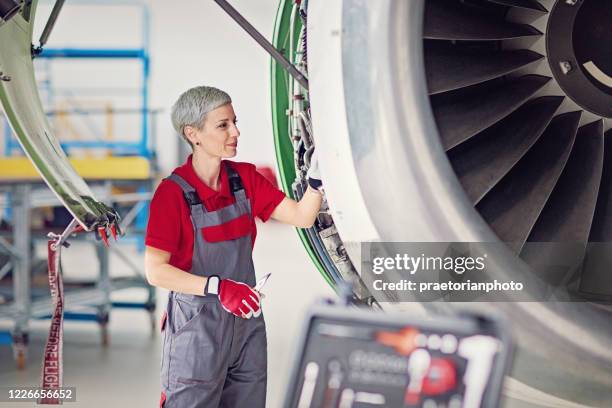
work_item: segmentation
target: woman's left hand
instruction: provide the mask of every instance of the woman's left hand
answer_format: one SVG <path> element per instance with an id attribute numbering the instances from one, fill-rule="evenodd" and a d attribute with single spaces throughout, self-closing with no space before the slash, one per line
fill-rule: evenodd
<path id="1" fill-rule="evenodd" d="M 261 315 L 260 300 L 260 294 L 244 283 L 234 281 L 230 279 L 224 279 L 220 281 L 219 292 L 219 299 L 222 306 L 225 310 L 239 317 L 249 319 L 252 317 L 258 317 Z"/>

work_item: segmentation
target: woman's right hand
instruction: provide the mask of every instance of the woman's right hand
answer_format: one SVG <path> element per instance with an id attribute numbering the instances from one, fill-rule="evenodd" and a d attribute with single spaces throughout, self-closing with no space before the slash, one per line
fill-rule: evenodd
<path id="1" fill-rule="evenodd" d="M 258 317 L 261 315 L 260 300 L 260 294 L 244 283 L 234 281 L 230 279 L 221 279 L 219 286 L 219 299 L 222 306 L 226 311 L 235 315 L 236 316 L 248 319 L 252 317 Z"/>

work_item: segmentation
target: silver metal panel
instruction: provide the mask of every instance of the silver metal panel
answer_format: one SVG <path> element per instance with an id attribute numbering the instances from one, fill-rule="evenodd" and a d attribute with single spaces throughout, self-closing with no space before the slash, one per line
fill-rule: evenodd
<path id="1" fill-rule="evenodd" d="M 358 180 L 354 175 L 355 170 L 354 159 L 351 149 L 345 105 L 342 57 L 341 49 L 343 40 L 341 23 L 342 3 L 337 1 L 331 2 L 310 2 L 308 13 L 314 18 L 308 18 L 307 32 L 309 44 L 318 44 L 308 49 L 308 67 L 313 133 L 318 152 L 320 165 L 326 196 L 330 205 L 331 214 L 342 238 L 346 241 L 372 241 L 378 239 L 378 234 L 371 220 L 370 215 L 365 206 Z"/>

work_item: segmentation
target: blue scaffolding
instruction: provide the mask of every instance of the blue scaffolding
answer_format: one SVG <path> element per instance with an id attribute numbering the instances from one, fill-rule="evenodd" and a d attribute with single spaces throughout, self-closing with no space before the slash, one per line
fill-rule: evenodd
<path id="1" fill-rule="evenodd" d="M 110 59 L 133 60 L 140 63 L 142 76 L 140 88 L 141 100 L 141 105 L 138 110 L 141 117 L 141 136 L 137 142 L 95 140 L 91 141 L 73 140 L 59 142 L 67 153 L 73 148 L 104 148 L 121 155 L 137 155 L 150 160 L 154 159 L 155 142 L 150 136 L 149 116 L 151 112 L 149 106 L 149 87 L 150 65 L 149 43 L 150 17 L 149 7 L 145 4 L 125 2 L 91 2 L 97 5 L 102 4 L 136 6 L 140 8 L 142 21 L 142 44 L 140 48 L 45 48 L 36 58 L 49 60 L 64 59 Z M 5 144 L 4 151 L 6 156 L 10 156 L 15 150 L 21 150 L 20 146 L 9 127 L 5 125 Z M 48 103 L 53 101 L 53 93 L 51 80 L 47 79 L 44 85 L 49 92 Z M 76 110 L 72 113 L 87 114 L 87 111 Z"/>
<path id="2" fill-rule="evenodd" d="M 49 67 L 52 61 L 60 59 L 119 60 L 131 60 L 140 64 L 141 80 L 138 87 L 140 104 L 129 112 L 140 116 L 140 135 L 136 141 L 106 140 L 68 140 L 60 141 L 61 146 L 68 155 L 72 149 L 107 149 L 110 154 L 118 156 L 138 156 L 147 160 L 154 172 L 157 168 L 156 163 L 154 121 L 156 111 L 150 109 L 149 100 L 149 83 L 150 69 L 149 36 L 150 15 L 148 6 L 144 3 L 125 1 L 85 1 L 74 0 L 73 4 L 120 5 L 139 7 L 142 20 L 142 44 L 136 48 L 45 48 L 36 58 Z M 95 286 L 67 292 L 66 303 L 89 309 L 93 308 L 93 312 L 83 311 L 66 311 L 65 320 L 94 321 L 100 324 L 103 344 L 108 344 L 108 320 L 111 308 L 132 308 L 143 309 L 149 312 L 152 330 L 155 334 L 155 291 L 143 278 L 111 280 L 109 273 L 109 256 L 107 251 L 97 245 L 96 250 L 100 265 L 100 279 Z M 25 350 L 27 343 L 27 321 L 23 328 L 16 321 L 15 328 L 12 333 L 0 329 L 0 344 L 13 344 L 18 367 L 25 366 Z M 110 298 L 111 285 L 114 290 L 132 287 L 144 287 L 149 295 L 144 302 L 113 302 Z M 140 235 L 135 237 L 139 250 L 144 248 L 142 235 L 148 216 L 148 206 L 146 198 L 131 209 L 126 218 L 130 218 L 130 213 L 138 214 L 132 217 Z M 12 133 L 9 126 L 4 126 L 4 154 L 9 157 L 22 149 Z M 49 107 L 53 105 L 54 94 L 52 81 L 50 77 L 41 81 L 40 87 L 48 92 L 46 101 Z M 152 186 L 152 178 L 145 180 L 134 181 L 138 194 L 149 194 Z M 49 318 L 48 312 L 43 312 L 43 307 L 36 307 L 37 312 L 29 314 L 29 318 Z M 78 108 L 70 111 L 71 114 L 84 115 L 97 113 Z M 27 298 L 27 302 L 32 309 L 41 300 Z M 11 208 L 6 206 L 4 215 L 9 219 L 13 218 Z M 29 220 L 26 216 L 26 222 L 21 222 L 23 228 L 29 228 Z M 27 208 L 23 212 L 30 208 L 28 199 L 23 199 Z M 0 317 L 3 315 L 12 316 L 3 312 L 4 308 L 0 307 Z M 133 269 L 138 268 L 133 264 L 127 263 Z M 55 112 L 48 112 L 48 116 L 53 116 Z M 28 230 L 24 235 L 31 236 Z"/>

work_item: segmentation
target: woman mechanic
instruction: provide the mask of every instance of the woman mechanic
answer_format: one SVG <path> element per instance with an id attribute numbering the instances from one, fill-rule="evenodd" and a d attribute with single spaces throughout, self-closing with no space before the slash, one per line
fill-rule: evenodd
<path id="1" fill-rule="evenodd" d="M 255 216 L 265 222 L 270 218 L 301 228 L 312 226 L 322 202 L 316 157 L 312 159 L 308 175 L 309 187 L 299 202 L 290 199 L 257 172 L 253 164 L 228 160 L 236 155 L 240 135 L 231 99 L 226 93 L 213 87 L 200 86 L 185 91 L 173 106 L 171 115 L 174 128 L 189 144 L 193 151 L 186 162 L 160 183 L 151 202 L 149 221 L 146 234 L 145 268 L 149 284 L 170 290 L 167 309 L 162 318 L 163 344 L 161 373 L 162 391 L 160 407 L 264 407 L 266 398 L 267 352 L 265 325 L 260 306 L 260 294 L 254 290 L 255 280 L 252 251 L 256 235 Z"/>

